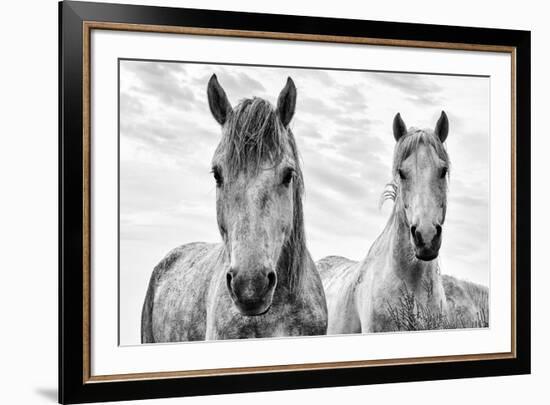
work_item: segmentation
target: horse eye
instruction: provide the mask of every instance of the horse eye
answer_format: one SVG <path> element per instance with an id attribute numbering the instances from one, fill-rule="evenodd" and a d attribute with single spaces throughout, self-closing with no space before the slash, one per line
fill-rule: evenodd
<path id="1" fill-rule="evenodd" d="M 404 172 L 402 171 L 404 170 L 399 169 L 398 172 L 399 176 L 402 180 L 406 180 L 406 176 Z"/>
<path id="2" fill-rule="evenodd" d="M 447 167 L 443 167 L 441 171 L 440 179 L 441 178 L 445 178 L 445 176 L 446 176 L 448 172 L 448 168 Z"/>
<path id="3" fill-rule="evenodd" d="M 216 182 L 217 187 L 218 187 L 222 186 L 223 182 L 223 178 L 221 174 L 220 170 L 218 167 L 214 167 L 212 170 L 213 175 Z"/>
<path id="4" fill-rule="evenodd" d="M 285 169 L 282 180 L 282 185 L 287 186 L 289 185 L 294 176 L 294 171 L 292 168 L 288 168 L 286 169 Z"/>

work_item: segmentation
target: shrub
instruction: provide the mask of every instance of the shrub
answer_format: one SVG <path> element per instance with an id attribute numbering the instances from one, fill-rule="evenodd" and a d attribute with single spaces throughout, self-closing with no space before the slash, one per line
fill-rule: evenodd
<path id="1" fill-rule="evenodd" d="M 488 292 L 485 288 L 460 280 L 461 295 L 460 300 L 456 299 L 448 293 L 452 290 L 445 288 L 448 301 L 454 304 L 448 306 L 447 311 L 443 310 L 442 302 L 437 309 L 427 303 L 433 296 L 433 280 L 423 280 L 422 287 L 426 293 L 426 301 L 422 302 L 415 296 L 414 292 L 409 290 L 405 284 L 399 289 L 399 295 L 393 303 L 386 301 L 386 313 L 391 320 L 396 330 L 401 331 L 470 328 L 485 328 L 489 326 L 489 307 Z M 455 304 L 458 300 L 462 304 Z M 459 290 L 454 289 L 455 293 Z"/>

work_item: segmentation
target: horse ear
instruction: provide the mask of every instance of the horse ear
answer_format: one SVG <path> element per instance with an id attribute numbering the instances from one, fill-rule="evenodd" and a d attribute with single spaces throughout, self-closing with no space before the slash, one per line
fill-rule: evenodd
<path id="1" fill-rule="evenodd" d="M 209 105 L 212 114 L 218 123 L 222 125 L 226 122 L 228 115 L 231 113 L 232 109 L 231 105 L 227 97 L 225 92 L 219 83 L 215 74 L 213 74 L 208 83 L 207 89 L 207 93 Z"/>
<path id="2" fill-rule="evenodd" d="M 291 120 L 294 114 L 296 105 L 297 91 L 294 83 L 292 79 L 288 77 L 286 84 L 279 96 L 277 104 L 277 112 L 281 121 L 286 128 Z"/>
<path id="3" fill-rule="evenodd" d="M 449 129 L 449 125 L 448 118 L 445 112 L 443 111 L 442 110 L 440 118 L 438 120 L 434 131 L 435 135 L 439 137 L 440 141 L 443 143 L 446 139 L 448 135 Z"/>
<path id="4" fill-rule="evenodd" d="M 407 133 L 407 129 L 406 125 L 402 119 L 400 113 L 397 113 L 393 121 L 393 131 L 394 137 L 396 141 L 400 141 L 398 140 Z"/>

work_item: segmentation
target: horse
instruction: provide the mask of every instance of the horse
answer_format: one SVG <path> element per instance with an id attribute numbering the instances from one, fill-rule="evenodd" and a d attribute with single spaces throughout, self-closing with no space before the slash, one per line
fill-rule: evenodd
<path id="1" fill-rule="evenodd" d="M 450 319 L 452 325 L 457 328 L 480 328 L 489 326 L 489 289 L 485 286 L 466 280 L 461 280 L 446 274 L 442 274 L 442 281 L 445 292 Z"/>
<path id="2" fill-rule="evenodd" d="M 221 236 L 221 243 L 194 242 L 175 248 L 153 269 L 142 310 L 141 343 L 320 335 L 327 334 L 327 306 L 320 276 L 306 246 L 302 200 L 304 184 L 296 142 L 289 125 L 295 111 L 297 90 L 290 76 L 279 95 L 276 109 L 268 101 L 255 97 L 242 100 L 234 109 L 214 73 L 207 84 L 207 97 L 211 113 L 221 127 L 222 136 L 213 156 L 211 166 L 216 188 L 216 209 L 218 229 Z"/>
<path id="3" fill-rule="evenodd" d="M 372 245 L 364 259 L 359 262 L 336 256 L 326 257 L 317 263 L 322 278 L 328 305 L 329 317 L 328 334 L 364 333 L 399 330 L 394 315 L 399 315 L 403 304 L 411 303 L 411 297 L 421 303 L 426 313 L 446 315 L 446 299 L 437 259 L 442 240 L 442 232 L 446 214 L 448 181 L 450 162 L 444 143 L 449 133 L 449 122 L 446 113 L 442 111 L 434 129 L 407 128 L 399 112 L 393 119 L 393 134 L 396 142 L 392 169 L 393 179 L 384 192 L 383 199 L 390 199 L 394 201 L 393 209 L 385 228 Z"/>

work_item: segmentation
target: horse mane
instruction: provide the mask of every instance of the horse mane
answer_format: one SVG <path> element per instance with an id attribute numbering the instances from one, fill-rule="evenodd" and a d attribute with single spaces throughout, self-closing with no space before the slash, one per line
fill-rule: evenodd
<path id="1" fill-rule="evenodd" d="M 399 193 L 399 188 L 397 180 L 398 171 L 402 163 L 416 150 L 420 144 L 433 147 L 436 154 L 440 159 L 444 161 L 449 168 L 446 176 L 450 176 L 450 159 L 445 146 L 435 134 L 430 130 L 425 130 L 419 129 L 412 127 L 406 135 L 400 138 L 395 147 L 392 170 L 392 181 L 386 185 L 380 200 L 380 207 L 387 200 L 395 201 Z"/>
<path id="2" fill-rule="evenodd" d="M 286 268 L 290 291 L 300 291 L 306 264 L 306 252 L 303 207 L 302 200 L 304 189 L 303 176 L 298 152 L 294 136 L 290 128 L 285 128 L 273 106 L 267 101 L 257 97 L 242 100 L 235 108 L 224 126 L 222 139 L 215 153 L 224 159 L 228 180 L 243 172 L 249 175 L 256 175 L 266 162 L 270 162 L 275 168 L 289 152 L 294 160 L 295 177 L 293 183 L 293 197 L 294 201 L 293 228 L 284 248 L 278 265 Z"/>
<path id="3" fill-rule="evenodd" d="M 275 166 L 280 162 L 286 151 L 287 139 L 286 132 L 276 112 L 270 103 L 260 98 L 255 97 L 250 99 L 244 99 L 236 107 L 224 126 L 222 139 L 216 153 L 222 153 L 227 164 L 228 176 L 234 176 L 243 171 L 249 174 L 256 174 L 264 162 L 269 161 Z"/>
<path id="4" fill-rule="evenodd" d="M 384 189 L 380 197 L 379 206 L 380 209 L 383 206 L 384 202 L 388 200 L 395 201 L 397 197 L 398 191 L 398 186 L 394 179 L 391 182 L 386 184 Z"/>

